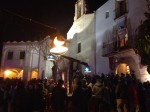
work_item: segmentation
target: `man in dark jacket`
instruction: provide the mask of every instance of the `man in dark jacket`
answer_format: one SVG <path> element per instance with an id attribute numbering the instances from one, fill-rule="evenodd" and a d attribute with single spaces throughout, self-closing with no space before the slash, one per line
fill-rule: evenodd
<path id="1" fill-rule="evenodd" d="M 82 83 L 81 80 L 77 80 L 76 84 L 77 82 L 77 85 L 73 92 L 72 98 L 72 102 L 73 112 L 87 112 L 86 109 L 86 102 L 87 104 L 86 100 L 87 102 L 86 98 L 86 94 L 82 87 Z"/>
<path id="2" fill-rule="evenodd" d="M 54 108 L 56 111 L 57 112 L 64 112 L 65 110 L 65 108 L 66 104 L 65 106 L 67 99 L 67 92 L 65 88 L 63 86 L 62 88 L 64 81 L 60 79 L 59 78 L 57 86 L 53 88 L 52 93 L 52 98 L 51 96 L 52 100 L 52 103 L 54 107 Z"/>

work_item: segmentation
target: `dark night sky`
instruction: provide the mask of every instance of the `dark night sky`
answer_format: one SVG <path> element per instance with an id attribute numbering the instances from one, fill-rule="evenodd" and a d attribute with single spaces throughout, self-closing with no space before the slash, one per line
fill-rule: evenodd
<path id="1" fill-rule="evenodd" d="M 56 31 L 55 30 L 44 26 L 39 24 L 40 23 L 56 28 L 59 33 L 65 36 L 67 32 L 71 26 L 73 22 L 74 12 L 74 5 L 76 0 L 24 0 L 13 0 L 7 1 L 5 0 L 0 2 L 0 39 L 3 41 L 7 41 L 7 40 L 11 41 L 16 40 L 20 41 L 21 40 L 39 40 L 37 39 L 43 38 L 48 34 L 49 34 Z M 16 16 L 15 14 L 22 16 L 23 17 Z M 31 19 L 34 21 L 29 21 L 29 19 Z M 37 23 L 34 22 L 39 22 Z"/>
<path id="2" fill-rule="evenodd" d="M 2 43 L 8 41 L 25 41 L 32 40 L 30 41 L 37 40 L 41 40 L 47 36 L 57 32 L 58 33 L 64 36 L 65 39 L 66 35 L 66 34 L 73 24 L 74 14 L 75 13 L 74 9 L 75 2 L 78 0 L 1 0 L 0 3 L 0 59 L 1 57 L 2 47 Z M 93 12 L 94 11 L 107 0 L 86 0 L 88 7 L 89 11 Z M 40 23 L 56 28 L 56 30 L 52 29 L 54 28 L 49 28 L 42 25 Z M 30 22 L 29 19 L 33 19 Z"/>
<path id="3" fill-rule="evenodd" d="M 20 41 L 25 40 L 23 41 L 30 40 L 39 40 L 43 38 L 47 35 L 51 35 L 52 33 L 57 31 L 58 32 L 66 38 L 66 34 L 72 25 L 73 24 L 74 14 L 74 5 L 77 0 L 1 0 L 0 5 L 0 40 L 3 41 L 12 41 L 17 40 L 15 41 Z M 88 7 L 90 10 L 94 10 L 99 7 L 102 3 L 106 1 L 107 0 L 86 0 Z M 39 24 L 40 23 L 56 28 L 57 30 L 52 29 Z M 14 14 L 16 14 L 22 17 L 19 17 Z M 31 19 L 34 21 L 29 21 L 29 19 Z M 39 23 L 34 23 L 37 22 Z"/>

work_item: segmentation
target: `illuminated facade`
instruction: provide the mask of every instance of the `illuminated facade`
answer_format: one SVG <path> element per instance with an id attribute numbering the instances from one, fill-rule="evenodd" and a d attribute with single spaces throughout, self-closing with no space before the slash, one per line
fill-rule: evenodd
<path id="1" fill-rule="evenodd" d="M 139 0 L 109 0 L 95 11 L 96 12 L 89 13 L 87 7 L 85 0 L 78 0 L 75 5 L 75 13 L 74 20 L 73 24 L 67 34 L 67 39 L 69 42 L 68 47 L 70 51 L 65 54 L 75 59 L 80 60 L 89 64 L 92 72 L 89 74 L 100 74 L 102 73 L 107 74 L 111 72 L 118 74 L 124 73 L 125 74 L 129 73 L 134 70 L 137 78 L 143 81 L 150 80 L 146 67 L 140 64 L 140 57 L 133 51 L 135 41 L 136 33 L 135 31 L 139 24 L 141 20 L 144 20 L 144 13 L 146 9 L 146 2 Z M 46 77 L 48 78 L 52 77 L 53 62 L 46 59 L 49 53 L 50 48 L 49 47 L 50 39 L 47 37 L 41 41 L 29 42 L 8 42 L 4 44 L 3 49 L 3 53 L 1 65 L 2 67 L 0 76 L 3 77 L 17 78 L 21 78 L 27 80 L 34 78 L 42 78 Z M 73 68 L 68 68 L 70 63 L 66 62 L 65 60 L 60 58 L 59 60 L 59 69 L 62 70 L 62 74 L 64 74 L 63 79 L 68 78 L 65 73 L 63 73 L 63 70 L 66 70 L 68 73 L 68 69 L 72 69 L 74 71 L 83 70 L 83 65 L 78 65 L 78 63 L 74 64 Z"/>
<path id="2" fill-rule="evenodd" d="M 109 0 L 97 10 L 95 14 L 96 16 L 96 22 L 95 27 L 96 31 L 96 73 L 100 72 L 102 71 L 98 68 L 105 68 L 103 67 L 107 61 L 109 67 L 107 66 L 109 72 L 113 71 L 117 74 L 125 73 L 124 74 L 130 73 L 131 71 L 135 71 L 136 77 L 141 80 L 144 81 L 149 80 L 148 77 L 148 72 L 146 71 L 146 67 L 141 65 L 140 63 L 140 59 L 139 55 L 136 54 L 133 49 L 135 44 L 136 32 L 135 32 L 139 25 L 140 25 L 140 21 L 145 19 L 144 13 L 146 10 L 146 1 L 136 0 Z"/>
<path id="3" fill-rule="evenodd" d="M 89 14 L 86 13 L 87 9 L 86 10 L 86 5 L 84 0 L 78 0 L 75 5 L 75 13 L 74 20 L 73 24 L 67 34 L 67 38 L 70 42 L 69 47 L 69 52 L 68 54 L 69 56 L 87 63 L 89 64 L 92 70 L 92 74 L 94 73 L 95 65 L 95 55 L 94 57 L 95 51 L 92 49 L 95 49 L 94 41 L 95 37 L 94 26 L 94 19 L 95 17 L 93 13 Z M 83 72 L 84 66 L 80 65 L 74 65 L 74 70 L 78 70 Z"/>
<path id="4" fill-rule="evenodd" d="M 132 72 L 130 71 L 135 71 L 136 77 L 141 80 L 144 81 L 149 80 L 148 73 L 146 70 L 146 67 L 141 65 L 140 63 L 140 59 L 139 55 L 136 54 L 133 49 L 135 44 L 136 32 L 135 32 L 139 25 L 140 25 L 140 21 L 145 19 L 144 14 L 147 8 L 146 7 L 146 1 L 136 0 L 109 0 L 95 11 L 95 12 L 88 14 L 86 12 L 86 7 L 85 0 L 78 0 L 75 5 L 75 15 L 73 24 L 67 34 L 67 39 L 70 40 L 70 44 L 69 55 L 86 62 L 90 65 L 92 69 L 92 73 L 99 74 L 103 73 L 107 74 L 111 72 L 116 72 L 114 73 L 119 74 L 123 73 L 126 74 Z"/>
<path id="5" fill-rule="evenodd" d="M 34 78 L 39 79 L 47 77 L 48 78 L 52 77 L 52 70 L 53 62 L 47 60 L 46 58 L 49 52 L 49 46 L 50 40 L 48 35 L 46 38 L 41 41 L 37 41 L 31 42 L 32 41 L 22 42 L 24 41 L 18 42 L 8 42 L 4 43 L 3 47 L 2 60 L 1 64 L 2 68 L 1 72 L 0 77 L 9 78 L 20 78 L 25 80 L 29 80 Z"/>

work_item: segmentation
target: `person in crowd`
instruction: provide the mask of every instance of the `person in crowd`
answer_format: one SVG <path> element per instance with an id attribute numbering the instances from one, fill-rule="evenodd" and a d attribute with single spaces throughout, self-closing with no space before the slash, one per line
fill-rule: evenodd
<path id="1" fill-rule="evenodd" d="M 52 93 L 52 91 L 55 86 L 55 84 L 54 79 L 50 79 L 49 81 L 48 92 L 51 93 Z"/>
<path id="2" fill-rule="evenodd" d="M 129 102 L 130 112 L 138 112 L 140 108 L 139 95 L 138 90 L 137 81 L 135 77 L 135 75 L 133 72 L 131 75 L 132 79 L 129 84 L 128 92 L 129 94 L 128 93 Z"/>
<path id="3" fill-rule="evenodd" d="M 33 95 L 33 105 L 32 103 L 33 108 L 32 106 L 33 111 L 40 112 L 44 112 L 44 108 L 45 110 L 44 106 L 45 102 L 44 103 L 45 99 L 45 94 L 46 94 L 44 90 L 43 89 L 44 85 L 41 83 L 35 83 L 35 85 L 34 90 L 35 88 Z"/>
<path id="4" fill-rule="evenodd" d="M 10 90 L 11 86 L 10 83 L 7 83 L 5 86 L 4 99 L 4 111 L 7 112 L 8 112 L 9 101 L 10 102 L 11 101 L 11 97 Z"/>
<path id="5" fill-rule="evenodd" d="M 34 101 L 33 100 L 35 92 L 34 94 L 35 90 L 34 92 L 34 84 L 32 83 L 28 83 L 27 87 L 27 91 L 29 96 L 29 112 L 32 112 L 33 110 L 33 105 Z"/>
<path id="6" fill-rule="evenodd" d="M 115 92 L 111 89 L 113 89 L 109 80 L 108 81 L 109 77 L 108 75 L 107 77 L 104 81 L 102 93 L 103 93 L 102 96 L 103 94 L 103 99 L 104 107 L 103 105 L 104 111 L 102 112 L 112 112 L 110 111 L 115 109 L 111 106 L 114 106 L 114 100 L 115 102 L 114 93 L 112 92 Z"/>
<path id="7" fill-rule="evenodd" d="M 0 112 L 4 112 L 4 93 L 3 82 L 4 81 L 0 80 Z"/>
<path id="8" fill-rule="evenodd" d="M 145 103 L 146 99 L 145 101 L 145 91 L 144 87 L 143 87 L 141 82 L 138 80 L 137 83 L 138 87 L 139 99 L 140 112 L 146 112 L 146 108 Z M 144 96 L 144 97 L 143 98 L 143 96 Z"/>
<path id="9" fill-rule="evenodd" d="M 72 82 L 72 91 L 74 91 L 77 87 L 78 86 L 77 83 L 79 79 L 78 78 L 74 78 Z"/>
<path id="10" fill-rule="evenodd" d="M 98 95 L 100 90 L 103 88 L 103 83 L 101 79 L 97 79 L 95 84 L 93 85 L 92 92 L 94 95 Z"/>
<path id="11" fill-rule="evenodd" d="M 61 79 L 59 79 L 57 85 L 53 88 L 51 97 L 51 101 L 54 108 L 55 111 L 56 109 L 56 112 L 65 112 L 65 109 L 67 101 L 67 92 L 65 88 L 63 87 L 64 81 Z"/>
<path id="12" fill-rule="evenodd" d="M 96 105 L 95 109 L 96 107 L 96 112 L 105 112 L 104 109 L 104 103 L 105 105 L 104 100 L 104 87 L 103 82 L 104 78 L 102 79 L 98 78 L 96 81 L 96 83 L 94 84 L 92 92 L 93 92 L 93 95 L 95 95 L 96 100 L 96 104 L 95 107 Z"/>
<path id="13" fill-rule="evenodd" d="M 91 87 L 88 86 L 85 78 L 84 80 L 83 78 L 82 83 L 82 89 L 84 90 L 86 99 L 85 98 L 86 102 L 85 100 L 86 105 L 85 110 L 86 108 L 86 112 L 88 112 L 89 111 L 88 106 L 89 108 L 89 103 L 90 99 L 92 96 L 92 91 Z"/>
<path id="14" fill-rule="evenodd" d="M 116 83 L 114 79 L 117 77 L 113 74 L 115 73 L 111 73 L 109 76 L 108 78 L 107 76 L 107 84 L 104 85 L 106 85 L 106 89 L 107 87 L 109 91 L 110 103 L 109 101 L 110 105 L 110 110 L 114 111 L 112 112 L 117 112 L 116 105 L 116 101 L 115 88 Z"/>
<path id="15" fill-rule="evenodd" d="M 117 108 L 117 112 L 123 112 L 121 111 L 125 112 L 128 112 L 127 105 L 128 89 L 124 79 L 124 77 L 122 73 L 120 78 L 118 78 L 118 81 L 115 89 L 116 97 Z"/>
<path id="16" fill-rule="evenodd" d="M 87 107 L 86 100 L 87 102 L 86 95 L 86 94 L 82 87 L 82 83 L 81 79 L 76 79 L 74 83 L 77 83 L 75 84 L 76 86 L 75 85 L 74 90 L 72 96 L 72 111 L 75 112 L 87 112 L 86 105 Z"/>
<path id="17" fill-rule="evenodd" d="M 146 112 L 150 112 L 150 105 L 149 107 L 150 101 L 150 82 L 148 81 L 143 83 L 143 87 L 145 88 L 145 93 L 144 91 L 145 95 L 144 94 L 145 97 L 145 106 Z"/>
<path id="18" fill-rule="evenodd" d="M 88 82 L 86 84 L 87 78 L 79 76 L 75 77 L 75 78 L 72 83 L 73 91 L 72 98 L 71 96 L 67 97 L 66 93 L 66 89 L 62 87 L 63 82 L 62 80 L 58 81 L 58 83 L 56 87 L 54 87 L 53 82 L 51 87 L 56 89 L 50 89 L 49 93 L 52 92 L 53 106 L 55 106 L 56 111 L 54 111 L 51 107 L 46 100 L 50 100 L 50 105 L 51 103 L 51 97 L 47 97 L 47 92 L 48 94 L 49 87 L 47 87 L 47 91 L 42 80 L 38 79 L 33 79 L 29 81 L 28 82 L 27 86 L 25 86 L 23 80 L 15 78 L 11 79 L 6 79 L 0 78 L 0 112 L 48 112 L 46 111 L 53 112 L 121 112 L 127 112 L 125 111 L 132 112 L 150 112 L 150 105 L 149 107 L 150 101 L 150 82 L 148 81 L 143 83 L 140 81 L 136 79 L 134 72 L 131 71 L 131 74 L 126 74 L 126 77 L 122 73 L 121 78 L 118 74 L 113 76 L 106 74 L 92 76 Z M 127 110 L 126 107 L 126 98 L 127 96 L 128 103 Z M 93 94 L 91 98 L 91 96 L 91 89 Z M 67 100 L 67 106 L 65 106 L 66 102 Z M 88 106 L 88 102 L 90 103 Z M 52 109 L 52 110 L 48 110 L 48 109 Z M 88 83 L 88 88 L 87 86 Z M 67 107 L 66 109 L 64 108 Z"/>
<path id="19" fill-rule="evenodd" d="M 13 99 L 12 98 L 12 103 L 13 109 L 12 107 L 13 112 L 28 112 L 28 111 L 29 107 L 28 109 L 29 104 L 28 106 L 29 102 L 28 103 L 29 99 L 27 98 L 29 98 L 27 92 L 25 88 L 24 82 L 20 80 L 21 81 L 18 81 L 16 88 L 14 92 Z"/>

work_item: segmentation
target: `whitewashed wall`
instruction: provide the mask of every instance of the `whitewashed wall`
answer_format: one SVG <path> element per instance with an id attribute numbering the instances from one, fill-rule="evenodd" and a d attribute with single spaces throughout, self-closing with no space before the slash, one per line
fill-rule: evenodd
<path id="1" fill-rule="evenodd" d="M 95 50 L 94 46 L 95 47 L 94 43 L 93 43 L 95 38 L 94 29 L 94 14 L 88 14 L 81 16 L 79 19 L 75 20 L 72 26 L 68 32 L 67 37 L 68 40 L 70 40 L 69 47 L 69 56 L 84 62 L 86 62 L 91 66 L 93 74 L 95 71 L 94 66 L 95 60 L 94 62 L 95 56 Z M 77 53 L 78 45 L 78 43 L 81 43 L 81 52 L 79 53 Z"/>
<path id="2" fill-rule="evenodd" d="M 95 12 L 96 16 L 96 25 L 95 23 L 96 31 L 95 29 L 96 35 L 96 72 L 99 73 L 109 73 L 110 71 L 109 66 L 109 62 L 108 58 L 106 58 L 102 57 L 102 53 L 103 51 L 102 46 L 103 42 L 111 43 L 113 40 L 113 28 L 116 24 L 117 21 L 119 21 L 119 19 L 115 20 L 115 0 L 109 0 L 103 5 Z M 132 43 L 130 43 L 132 47 L 134 46 L 135 32 L 136 29 L 140 23 L 140 21 L 145 19 L 144 14 L 144 13 L 146 10 L 146 4 L 145 0 L 126 0 L 127 6 L 127 12 L 125 16 L 127 17 L 127 23 L 128 27 L 129 39 L 130 39 Z M 143 73 L 139 65 L 140 59 L 135 53 L 135 55 L 130 57 L 137 63 L 135 64 L 129 64 L 131 65 L 138 66 L 135 68 L 138 68 L 137 73 L 137 75 L 140 71 L 143 75 Z M 107 19 L 105 18 L 107 10 L 109 12 L 109 16 Z M 140 77 L 139 75 L 138 77 Z"/>
<path id="3" fill-rule="evenodd" d="M 104 73 L 106 74 L 110 72 L 109 65 L 109 61 L 107 57 L 103 57 L 102 54 L 103 56 L 103 42 L 105 42 L 110 43 L 113 39 L 112 30 L 113 32 L 113 27 L 115 24 L 114 20 L 115 14 L 114 16 L 115 12 L 114 13 L 115 6 L 115 2 L 114 0 L 110 0 L 107 2 L 102 6 L 95 12 L 96 18 L 96 22 L 95 26 L 96 32 L 95 30 L 96 34 L 96 73 L 99 74 Z M 105 18 L 106 14 L 107 10 L 108 11 L 110 15 L 109 16 L 107 19 Z"/>

